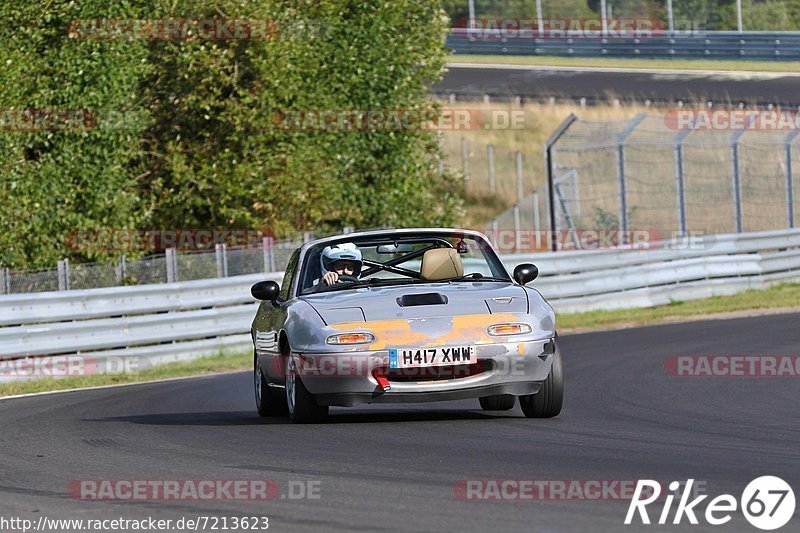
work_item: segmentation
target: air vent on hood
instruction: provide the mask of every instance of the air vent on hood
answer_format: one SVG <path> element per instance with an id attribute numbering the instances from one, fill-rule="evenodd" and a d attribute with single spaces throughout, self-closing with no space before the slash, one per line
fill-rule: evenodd
<path id="1" fill-rule="evenodd" d="M 396 299 L 397 303 L 402 307 L 429 305 L 436 305 L 447 304 L 448 300 L 445 295 L 438 293 L 425 293 L 421 294 L 410 294 L 401 296 Z"/>

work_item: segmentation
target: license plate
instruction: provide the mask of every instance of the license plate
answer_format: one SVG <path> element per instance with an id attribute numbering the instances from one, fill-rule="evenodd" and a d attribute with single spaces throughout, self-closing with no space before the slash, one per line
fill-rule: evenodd
<path id="1" fill-rule="evenodd" d="M 443 347 L 419 349 L 390 349 L 389 354 L 390 358 L 389 365 L 390 368 L 401 368 L 445 366 L 476 363 L 475 352 L 475 347 L 471 346 L 463 347 Z"/>

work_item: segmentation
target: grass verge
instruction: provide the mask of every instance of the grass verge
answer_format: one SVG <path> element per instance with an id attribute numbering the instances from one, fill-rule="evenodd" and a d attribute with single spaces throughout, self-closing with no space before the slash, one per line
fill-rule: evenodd
<path id="1" fill-rule="evenodd" d="M 72 376 L 60 378 L 46 378 L 0 384 L 0 397 L 40 392 L 141 382 L 188 376 L 196 376 L 221 372 L 250 369 L 252 364 L 252 352 L 241 352 L 232 354 L 222 353 L 212 356 L 199 358 L 191 361 L 171 363 L 157 366 L 138 372 L 111 374 L 101 374 L 81 376 Z"/>
<path id="2" fill-rule="evenodd" d="M 746 312 L 756 314 L 760 311 L 791 309 L 800 310 L 800 283 L 779 284 L 767 289 L 746 291 L 730 296 L 721 296 L 689 301 L 677 302 L 658 307 L 607 311 L 595 311 L 580 313 L 558 314 L 558 328 L 560 332 L 608 329 L 684 321 L 689 319 L 722 318 L 726 315 L 736 316 L 736 312 Z"/>
<path id="3" fill-rule="evenodd" d="M 462 55 L 451 55 L 447 58 L 449 63 L 457 63 L 540 66 L 587 67 L 642 69 L 695 70 L 751 72 L 800 72 L 800 62 L 743 61 L 723 60 L 703 60 L 635 59 L 599 58 L 587 58 L 544 56 L 504 56 L 464 54 Z"/>

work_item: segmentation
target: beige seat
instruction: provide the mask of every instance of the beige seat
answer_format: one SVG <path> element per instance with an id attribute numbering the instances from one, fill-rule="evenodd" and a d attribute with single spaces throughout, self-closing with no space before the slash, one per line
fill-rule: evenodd
<path id="1" fill-rule="evenodd" d="M 463 276 L 464 272 L 463 264 L 456 250 L 452 248 L 439 248 L 426 251 L 422 258 L 421 269 L 421 279 L 433 281 L 441 280 Z"/>

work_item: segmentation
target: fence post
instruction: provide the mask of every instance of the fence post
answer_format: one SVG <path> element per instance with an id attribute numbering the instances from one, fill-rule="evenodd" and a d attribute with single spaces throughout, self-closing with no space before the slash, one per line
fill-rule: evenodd
<path id="1" fill-rule="evenodd" d="M 218 243 L 215 247 L 215 257 L 216 261 L 217 277 L 228 277 L 227 251 L 227 245 L 224 243 Z"/>
<path id="2" fill-rule="evenodd" d="M 573 113 L 570 114 L 549 137 L 545 142 L 544 147 L 544 160 L 545 172 L 547 177 L 548 197 L 548 213 L 550 228 L 552 232 L 556 231 L 555 200 L 554 175 L 554 166 L 552 148 L 558 140 L 577 119 L 577 116 Z M 556 239 L 552 239 L 552 251 L 557 251 L 558 243 Z"/>
<path id="3" fill-rule="evenodd" d="M 523 172 L 522 161 L 523 157 L 521 151 L 516 151 L 515 155 L 516 161 L 516 167 L 517 189 L 517 204 L 521 203 L 524 195 L 523 182 Z"/>
<path id="4" fill-rule="evenodd" d="M 58 290 L 63 291 L 70 290 L 70 278 L 69 263 L 68 259 L 65 259 L 58 261 L 57 273 L 58 275 Z"/>
<path id="5" fill-rule="evenodd" d="M 492 144 L 488 144 L 487 147 L 488 176 L 489 180 L 489 189 L 491 195 L 495 194 L 495 176 L 494 153 L 494 148 Z"/>
<path id="6" fill-rule="evenodd" d="M 515 204 L 513 207 L 513 213 L 515 236 L 515 253 L 519 253 L 521 246 L 521 232 L 520 213 L 519 204 Z"/>
<path id="7" fill-rule="evenodd" d="M 0 270 L 0 294 L 10 294 L 10 273 L 9 268 L 3 266 Z"/>
<path id="8" fill-rule="evenodd" d="M 117 281 L 121 286 L 124 282 L 127 274 L 127 264 L 126 257 L 124 254 L 119 257 L 119 263 L 117 275 Z"/>
<path id="9" fill-rule="evenodd" d="M 627 139 L 633 132 L 638 125 L 647 117 L 643 113 L 636 116 L 631 121 L 619 135 L 616 140 L 617 150 L 617 165 L 618 191 L 620 196 L 619 225 L 622 232 L 621 244 L 626 244 L 628 239 L 626 234 L 629 227 L 627 199 L 627 184 L 625 172 L 625 165 L 624 146 Z"/>
<path id="10" fill-rule="evenodd" d="M 437 131 L 436 135 L 437 141 L 437 151 L 438 173 L 439 177 L 443 176 L 444 170 L 444 163 L 441 152 L 441 145 L 443 136 L 441 131 Z"/>
<path id="11" fill-rule="evenodd" d="M 273 249 L 274 241 L 273 237 L 262 237 L 262 249 L 263 253 L 264 273 L 274 272 L 274 253 Z"/>
<path id="12" fill-rule="evenodd" d="M 537 190 L 533 194 L 533 215 L 534 229 L 537 234 L 537 238 L 538 240 L 538 235 L 541 229 L 540 215 L 539 204 L 539 194 Z"/>
<path id="13" fill-rule="evenodd" d="M 683 140 L 691 133 L 692 129 L 688 128 L 677 135 L 675 141 L 675 174 L 676 178 L 677 212 L 679 227 L 679 236 L 685 236 L 687 232 L 686 207 L 685 182 L 683 148 Z"/>
<path id="14" fill-rule="evenodd" d="M 166 267 L 167 283 L 172 283 L 177 281 L 176 264 L 175 257 L 174 259 L 175 249 L 173 248 L 167 248 L 165 251 L 165 259 Z"/>
<path id="15" fill-rule="evenodd" d="M 491 223 L 492 241 L 495 247 L 499 249 L 500 244 L 499 242 L 499 237 L 498 222 L 497 218 L 494 218 Z"/>
<path id="16" fill-rule="evenodd" d="M 787 135 L 785 142 L 786 170 L 786 190 L 787 212 L 787 220 L 789 228 L 794 228 L 794 202 L 793 179 L 792 142 L 800 134 L 800 130 L 795 130 Z"/>
<path id="17" fill-rule="evenodd" d="M 467 186 L 469 179 L 468 149 L 467 141 L 465 137 L 461 137 L 461 147 L 462 165 L 464 185 L 464 192 L 467 193 Z"/>

